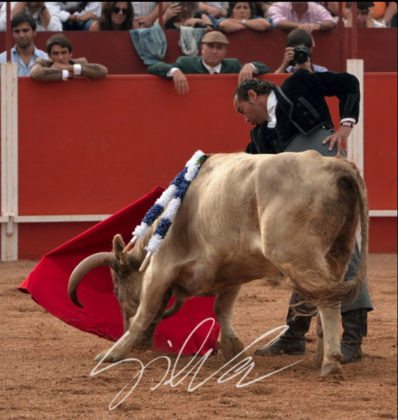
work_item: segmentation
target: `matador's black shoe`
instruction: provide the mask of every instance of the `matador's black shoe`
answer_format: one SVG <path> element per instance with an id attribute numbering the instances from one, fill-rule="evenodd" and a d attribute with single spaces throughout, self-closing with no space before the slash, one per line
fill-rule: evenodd
<path id="1" fill-rule="evenodd" d="M 362 360 L 362 352 L 361 347 L 362 341 L 362 337 L 366 336 L 367 328 L 367 310 L 361 309 L 350 311 L 342 314 L 343 333 L 342 337 L 341 350 L 343 357 L 342 363 L 345 364 L 347 363 L 358 362 Z"/>
<path id="2" fill-rule="evenodd" d="M 282 335 L 275 343 L 268 345 L 262 347 L 255 350 L 255 355 L 267 356 L 271 356 L 283 354 L 296 355 L 301 355 L 305 353 L 305 338 L 290 337 Z"/>
<path id="3" fill-rule="evenodd" d="M 290 327 L 275 343 L 261 347 L 255 351 L 255 354 L 263 356 L 269 356 L 281 354 L 300 355 L 304 354 L 306 345 L 304 336 L 309 330 L 311 322 L 311 316 L 295 316 L 295 311 L 289 306 L 286 323 Z M 302 313 L 309 313 L 313 308 L 302 305 L 300 309 Z M 293 292 L 290 304 L 299 302 L 297 295 Z"/>

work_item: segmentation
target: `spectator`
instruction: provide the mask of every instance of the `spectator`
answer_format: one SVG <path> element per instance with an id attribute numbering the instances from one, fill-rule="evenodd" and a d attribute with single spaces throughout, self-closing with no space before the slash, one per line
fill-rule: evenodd
<path id="1" fill-rule="evenodd" d="M 34 39 L 36 35 L 36 22 L 31 16 L 21 13 L 14 16 L 11 20 L 11 25 L 12 35 L 16 45 L 11 50 L 11 63 L 18 63 L 18 76 L 29 76 L 32 68 L 36 60 L 40 58 L 46 59 L 48 58 L 47 53 L 36 48 L 34 44 Z M 0 54 L 0 63 L 7 63 L 6 51 L 5 51 Z"/>
<path id="2" fill-rule="evenodd" d="M 216 28 L 227 33 L 240 31 L 246 29 L 250 29 L 258 31 L 265 31 L 271 29 L 271 24 L 263 17 L 255 15 L 254 10 L 254 4 L 251 2 L 230 2 L 228 10 L 227 17 L 220 19 L 217 23 Z"/>
<path id="3" fill-rule="evenodd" d="M 60 8 L 54 2 L 11 2 L 11 20 L 16 14 L 23 13 L 32 16 L 36 23 L 36 31 L 62 31 L 62 24 L 59 17 Z M 4 2 L 0 10 L 0 30 L 6 30 L 6 2 Z"/>
<path id="4" fill-rule="evenodd" d="M 129 30 L 133 29 L 133 23 L 134 13 L 133 8 L 131 2 L 106 2 L 103 7 L 101 17 L 93 22 L 88 30 L 91 31 L 116 30 Z"/>
<path id="5" fill-rule="evenodd" d="M 182 26 L 201 28 L 213 27 L 212 21 L 205 13 L 201 13 L 198 11 L 199 3 L 197 2 L 171 2 L 165 11 L 163 15 L 163 21 L 165 25 L 165 29 L 177 29 Z"/>
<path id="6" fill-rule="evenodd" d="M 397 27 L 397 19 L 398 7 L 397 2 L 387 2 L 387 6 L 385 10 L 385 12 L 381 19 L 383 22 L 383 19 L 387 27 Z"/>
<path id="7" fill-rule="evenodd" d="M 312 59 L 313 39 L 311 34 L 301 29 L 295 29 L 288 34 L 286 41 L 286 46 L 283 61 L 275 73 L 292 73 L 297 70 L 297 64 L 301 65 L 304 64 L 304 68 L 312 72 L 323 72 L 328 71 L 325 67 L 312 63 Z"/>
<path id="8" fill-rule="evenodd" d="M 372 2 L 357 2 L 357 26 L 360 28 L 386 28 L 386 23 L 377 21 L 374 17 L 374 7 L 373 9 L 374 3 Z M 347 7 L 347 19 L 344 25 L 348 28 L 352 28 L 352 22 L 353 18 L 351 10 L 351 4 L 347 4 L 346 9 Z"/>
<path id="9" fill-rule="evenodd" d="M 64 30 L 88 30 L 93 20 L 99 18 L 101 15 L 102 6 L 101 2 L 56 2 L 60 9 L 60 13 L 59 14 Z"/>
<path id="10" fill-rule="evenodd" d="M 229 2 L 199 2 L 199 9 L 198 7 L 199 12 L 206 13 L 213 21 L 213 19 L 218 19 L 223 17 L 227 15 L 228 3 Z M 216 21 L 214 20 L 214 24 Z"/>
<path id="11" fill-rule="evenodd" d="M 107 74 L 107 68 L 99 64 L 89 64 L 85 58 L 72 59 L 72 46 L 69 40 L 62 34 L 55 34 L 47 40 L 46 47 L 47 52 L 50 59 L 38 59 L 34 65 L 30 74 L 35 80 L 42 81 L 52 81 L 67 80 L 75 78 L 103 79 Z"/>
<path id="12" fill-rule="evenodd" d="M 256 13 L 257 15 L 261 15 L 263 17 L 267 17 L 268 15 L 268 11 L 269 7 L 274 3 L 272 2 L 254 2 L 255 6 Z"/>
<path id="13" fill-rule="evenodd" d="M 315 30 L 328 30 L 333 29 L 336 25 L 335 21 L 330 12 L 316 2 L 277 2 L 272 4 L 268 11 L 268 16 L 272 19 L 273 25 L 277 28 L 290 31 L 297 28 L 302 29 L 310 33 Z"/>
<path id="14" fill-rule="evenodd" d="M 268 67 L 262 63 L 258 62 L 248 63 L 242 66 L 238 60 L 234 58 L 225 58 L 229 42 L 226 36 L 220 32 L 216 31 L 212 31 L 204 35 L 201 41 L 201 56 L 182 56 L 177 59 L 176 63 L 170 64 L 159 62 L 149 66 L 148 72 L 152 74 L 173 79 L 176 91 L 181 94 L 187 93 L 189 89 L 188 82 L 185 74 L 190 74 L 239 73 L 239 82 L 255 75 L 269 73 L 270 71 Z"/>
<path id="15" fill-rule="evenodd" d="M 138 2 L 131 2 L 133 7 L 134 13 L 133 27 L 136 29 L 150 27 L 152 26 L 158 17 L 159 9 L 158 2 L 145 2 L 142 1 Z"/>
<path id="16" fill-rule="evenodd" d="M 397 11 L 398 7 L 397 6 L 397 2 L 374 2 L 374 14 L 373 18 L 375 19 L 380 23 L 385 24 L 386 27 L 390 27 L 393 26 L 392 20 L 393 20 L 394 15 L 396 20 Z M 396 27 L 396 22 L 395 25 Z"/>
<path id="17" fill-rule="evenodd" d="M 331 14 L 337 23 L 338 20 L 339 12 L 339 3 L 341 2 L 320 2 L 320 4 L 328 10 Z M 345 9 L 345 2 L 343 2 L 343 18 L 345 17 L 344 13 Z"/>
<path id="18" fill-rule="evenodd" d="M 391 27 L 396 26 L 397 4 L 396 2 L 373 2 L 373 14 L 372 18 L 376 20 L 375 27 Z M 337 22 L 339 11 L 339 2 L 321 2 L 331 13 L 335 17 Z M 351 4 L 343 2 L 343 17 L 346 27 L 349 20 L 348 25 L 352 24 L 351 14 L 350 7 L 344 7 L 345 5 L 349 6 Z"/>

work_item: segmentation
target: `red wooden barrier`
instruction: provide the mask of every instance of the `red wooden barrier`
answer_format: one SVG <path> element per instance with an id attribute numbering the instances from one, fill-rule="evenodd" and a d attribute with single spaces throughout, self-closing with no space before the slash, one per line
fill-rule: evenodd
<path id="1" fill-rule="evenodd" d="M 243 150 L 248 142 L 250 127 L 233 109 L 232 98 L 237 82 L 236 75 L 189 75 L 190 91 L 188 95 L 177 95 L 172 83 L 153 76 L 131 76 L 110 76 L 106 80 L 93 82 L 82 80 L 51 83 L 39 83 L 27 78 L 19 78 L 19 215 L 96 214 L 112 213 L 149 191 L 156 185 L 167 186 L 195 150 L 200 149 L 206 152 L 230 152 Z M 387 210 L 396 208 L 396 131 L 396 74 L 366 74 L 364 99 L 365 119 L 365 176 L 368 186 L 371 209 Z M 45 252 L 91 225 L 93 223 L 21 223 L 19 227 L 19 258 L 38 258 Z M 375 218 L 371 225 L 371 252 L 396 252 L 396 218 Z M 279 84 L 285 76 L 269 75 L 269 79 Z M 336 101 L 330 101 L 336 119 Z"/>

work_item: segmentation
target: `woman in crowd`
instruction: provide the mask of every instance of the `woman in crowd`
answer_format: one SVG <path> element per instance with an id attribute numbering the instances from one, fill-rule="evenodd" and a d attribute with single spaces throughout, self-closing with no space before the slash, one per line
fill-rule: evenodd
<path id="1" fill-rule="evenodd" d="M 263 17 L 255 15 L 254 10 L 254 6 L 252 2 L 230 2 L 227 16 L 219 20 L 215 28 L 227 33 L 234 32 L 246 29 L 250 29 L 258 31 L 265 31 L 271 29 L 271 24 Z"/>
<path id="2" fill-rule="evenodd" d="M 212 27 L 212 23 L 209 17 L 204 13 L 203 14 L 198 12 L 199 2 L 171 2 L 163 14 L 163 21 L 165 25 L 165 29 L 177 29 L 181 26 L 200 27 L 206 28 L 207 27 Z"/>
<path id="3" fill-rule="evenodd" d="M 101 17 L 92 23 L 89 29 L 91 31 L 114 30 L 128 30 L 133 29 L 133 16 L 134 18 L 133 8 L 131 2 L 107 2 L 103 5 Z"/>

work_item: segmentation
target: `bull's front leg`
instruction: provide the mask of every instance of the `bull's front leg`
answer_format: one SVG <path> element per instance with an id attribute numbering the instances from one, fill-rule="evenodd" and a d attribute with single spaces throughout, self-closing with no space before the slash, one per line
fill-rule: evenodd
<path id="1" fill-rule="evenodd" d="M 340 362 L 343 357 L 340 351 L 340 339 L 339 335 L 340 315 L 340 306 L 336 307 L 318 308 L 321 320 L 323 333 L 323 359 L 321 372 L 321 376 L 325 376 L 329 374 L 341 372 Z"/>
<path id="2" fill-rule="evenodd" d="M 221 348 L 223 355 L 226 360 L 229 360 L 242 351 L 244 347 L 242 343 L 237 336 L 232 324 L 232 318 L 234 305 L 241 286 L 237 286 L 220 293 L 216 298 L 214 306 L 215 314 L 220 325 L 221 335 Z"/>
<path id="3" fill-rule="evenodd" d="M 152 342 L 152 337 L 148 338 L 148 333 L 153 334 L 156 327 L 155 319 L 158 323 L 162 317 L 157 315 L 164 312 L 164 296 L 167 295 L 168 287 L 167 283 L 160 281 L 154 286 L 152 270 L 148 268 L 143 280 L 143 284 L 141 294 L 141 299 L 135 316 L 130 319 L 129 327 L 121 338 L 117 342 L 115 346 L 109 352 L 103 360 L 103 357 L 108 351 L 103 352 L 96 356 L 95 360 L 102 360 L 105 362 L 115 362 L 124 359 L 133 348 L 142 348 L 145 341 L 147 347 L 148 342 Z"/>
<path id="4" fill-rule="evenodd" d="M 152 321 L 147 329 L 141 333 L 139 337 L 137 337 L 136 343 L 134 347 L 145 350 L 151 348 L 153 344 L 153 337 L 156 329 L 161 320 L 164 313 L 172 295 L 172 291 L 170 288 L 164 295 L 161 302 L 160 307 L 155 317 Z"/>

